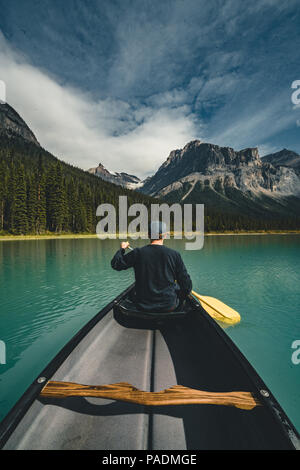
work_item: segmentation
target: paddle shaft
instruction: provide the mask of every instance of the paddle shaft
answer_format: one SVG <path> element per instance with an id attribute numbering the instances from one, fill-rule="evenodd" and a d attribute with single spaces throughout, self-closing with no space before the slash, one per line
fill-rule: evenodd
<path id="1" fill-rule="evenodd" d="M 190 292 L 199 300 L 207 305 L 207 306 L 211 308 L 215 311 L 220 315 L 224 317 L 225 318 L 229 318 L 227 317 L 214 307 L 212 306 L 202 298 L 199 294 L 194 291 Z"/>

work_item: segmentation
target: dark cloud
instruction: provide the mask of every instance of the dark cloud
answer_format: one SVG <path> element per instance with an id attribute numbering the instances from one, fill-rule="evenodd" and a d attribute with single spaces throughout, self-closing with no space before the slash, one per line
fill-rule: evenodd
<path id="1" fill-rule="evenodd" d="M 292 111 L 290 104 L 290 86 L 293 80 L 300 78 L 299 2 L 291 0 L 263 0 L 248 2 L 237 0 L 155 0 L 83 1 L 77 0 L 29 0 L 25 2 L 0 0 L 1 13 L 0 28 L 6 40 L 2 47 L 9 47 L 6 57 L 15 49 L 23 56 L 23 63 L 31 66 L 69 93 L 74 89 L 85 96 L 90 109 L 81 115 L 85 126 L 96 134 L 130 141 L 129 136 L 137 136 L 142 129 L 154 130 L 148 123 L 156 116 L 165 116 L 166 122 L 172 123 L 176 114 L 182 125 L 184 138 L 195 136 L 221 144 L 236 147 L 259 145 L 263 148 L 288 147 L 300 151 L 296 130 L 300 111 Z M 180 143 L 176 138 L 172 146 L 172 133 L 168 133 L 171 149 Z M 72 158 L 71 152 L 64 145 L 62 149 Z M 157 156 L 156 161 L 166 158 L 166 153 Z M 90 154 L 86 158 L 90 161 L 94 157 Z M 155 149 L 162 151 L 164 145 Z"/>

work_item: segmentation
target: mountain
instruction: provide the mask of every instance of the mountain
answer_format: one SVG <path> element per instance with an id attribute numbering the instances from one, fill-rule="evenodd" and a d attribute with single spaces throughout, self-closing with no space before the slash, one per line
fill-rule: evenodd
<path id="1" fill-rule="evenodd" d="M 100 162 L 97 168 L 89 168 L 88 172 L 95 175 L 105 181 L 107 181 L 115 184 L 121 186 L 131 189 L 136 189 L 143 184 L 138 177 L 123 172 L 119 173 L 115 173 L 109 172 Z"/>
<path id="2" fill-rule="evenodd" d="M 15 138 L 20 137 L 25 141 L 30 142 L 38 146 L 40 146 L 35 136 L 23 119 L 20 116 L 12 107 L 7 104 L 0 104 L 0 136 L 2 137 Z"/>
<path id="3" fill-rule="evenodd" d="M 263 162 L 267 162 L 272 164 L 275 168 L 280 166 L 293 168 L 296 173 L 300 176 L 300 155 L 299 155 L 293 151 L 286 149 L 284 149 L 280 151 L 272 154 L 269 154 L 263 157 Z"/>
<path id="4" fill-rule="evenodd" d="M 124 188 L 103 180 L 78 168 L 61 161 L 41 147 L 31 130 L 13 108 L 7 105 L 0 105 L 0 232 L 16 234 L 36 234 L 48 232 L 60 233 L 64 232 L 87 233 L 95 233 L 96 226 L 99 220 L 96 215 L 96 208 L 103 203 L 110 203 L 118 210 L 119 196 L 124 195 L 128 196 L 128 205 L 138 202 L 145 204 L 148 208 L 155 200 L 143 194 Z"/>
<path id="5" fill-rule="evenodd" d="M 144 203 L 149 210 L 151 204 L 159 202 L 152 195 L 167 202 L 205 203 L 205 231 L 276 229 L 300 229 L 299 192 L 299 176 L 297 172 L 296 155 L 278 159 L 273 156 L 272 163 L 260 158 L 257 149 L 247 149 L 236 152 L 232 148 L 222 147 L 198 141 L 189 142 L 183 149 L 173 151 L 155 175 L 141 182 L 137 177 L 123 173 L 112 174 L 101 165 L 89 173 L 59 160 L 40 146 L 34 134 L 15 110 L 8 105 L 0 104 L 0 233 L 29 234 L 51 232 L 94 233 L 97 222 L 96 209 L 102 203 L 110 203 L 118 210 L 119 195 L 128 196 L 128 205 L 135 203 Z M 139 189 L 139 192 L 128 189 L 128 185 Z"/>
<path id="6" fill-rule="evenodd" d="M 300 217 L 300 179 L 295 166 L 298 161 L 296 157 L 291 158 L 291 154 L 285 160 L 285 166 L 279 160 L 278 165 L 268 161 L 268 157 L 261 159 L 257 148 L 249 148 L 237 151 L 229 147 L 221 147 L 217 145 L 194 140 L 186 145 L 183 149 L 173 150 L 167 159 L 158 170 L 139 190 L 152 196 L 159 197 L 171 202 L 196 203 L 204 203 L 207 209 L 227 214 L 244 215 L 259 218 L 286 217 Z"/>

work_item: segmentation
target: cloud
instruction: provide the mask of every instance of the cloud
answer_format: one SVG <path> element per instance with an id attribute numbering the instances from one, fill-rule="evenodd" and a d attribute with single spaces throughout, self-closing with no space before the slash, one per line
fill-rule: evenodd
<path id="1" fill-rule="evenodd" d="M 142 177 L 154 171 L 168 155 L 171 150 L 182 146 L 196 136 L 196 128 L 193 114 L 188 106 L 182 104 L 183 100 L 177 100 L 176 93 L 162 95 L 150 104 L 129 103 L 125 101 L 110 98 L 95 101 L 89 93 L 61 84 L 45 72 L 31 65 L 27 59 L 11 48 L 3 36 L 0 36 L 0 52 L 1 78 L 7 84 L 7 100 L 21 115 L 36 135 L 42 146 L 63 160 L 85 169 L 96 165 L 100 162 L 113 171 L 125 171 Z"/>
<path id="2" fill-rule="evenodd" d="M 254 91 L 248 94 L 247 86 L 244 87 L 247 92 L 237 94 L 233 100 L 228 99 L 222 108 L 216 112 L 213 119 L 214 125 L 208 128 L 205 138 L 224 146 L 234 146 L 239 149 L 247 147 L 259 147 L 262 154 L 267 154 L 266 149 L 275 150 L 272 139 L 294 126 L 295 117 L 290 104 L 289 89 L 281 91 L 270 96 L 267 83 L 263 85 L 261 90 L 256 92 L 256 97 Z M 281 146 L 286 146 L 284 142 Z M 231 110 L 235 110 L 234 114 Z"/>
<path id="3" fill-rule="evenodd" d="M 211 0 L 170 0 L 149 2 L 145 0 L 102 2 L 94 0 L 85 3 L 71 0 L 63 2 L 43 1 L 44 8 L 36 8 L 36 1 L 0 0 L 4 13 L 0 19 L 0 26 L 12 43 L 0 36 L 0 78 L 7 83 L 7 100 L 19 112 L 32 129 L 43 146 L 60 158 L 86 169 L 101 162 L 111 171 L 126 171 L 142 177 L 154 172 L 173 149 L 182 147 L 190 140 L 195 138 L 237 148 L 259 146 L 262 152 L 280 145 L 300 150 L 294 130 L 296 118 L 290 107 L 290 82 L 300 77 L 295 76 L 299 59 L 300 43 L 296 14 L 297 0 L 263 0 L 245 5 L 238 0 Z"/>

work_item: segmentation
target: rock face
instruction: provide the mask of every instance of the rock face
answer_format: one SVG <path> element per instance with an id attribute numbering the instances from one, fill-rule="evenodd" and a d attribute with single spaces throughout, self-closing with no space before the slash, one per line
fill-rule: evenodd
<path id="1" fill-rule="evenodd" d="M 131 189 L 136 189 L 143 184 L 138 177 L 123 172 L 119 173 L 112 173 L 107 170 L 100 162 L 98 167 L 89 169 L 88 172 L 93 174 L 97 176 L 106 181 Z"/>
<path id="2" fill-rule="evenodd" d="M 268 156 L 261 160 L 257 148 L 249 148 L 239 151 L 235 151 L 229 147 L 220 147 L 216 145 L 195 140 L 189 143 L 181 150 L 174 150 L 152 178 L 143 184 L 142 191 L 152 195 L 165 195 L 176 188 L 182 187 L 184 183 L 188 183 L 188 192 L 191 193 L 195 184 L 199 182 L 221 193 L 228 187 L 237 189 L 243 192 L 261 193 L 267 193 L 274 195 L 294 195 L 300 192 L 300 181 L 296 171 L 290 163 L 299 164 L 300 157 L 292 151 L 293 158 L 285 159 L 285 166 L 279 160 L 275 166 L 276 156 L 272 159 Z M 181 198 L 182 200 L 188 194 L 184 194 Z"/>
<path id="3" fill-rule="evenodd" d="M 264 156 L 262 160 L 265 162 L 271 163 L 276 168 L 281 166 L 284 167 L 288 167 L 294 169 L 295 172 L 299 175 L 300 175 L 300 155 L 290 150 L 284 149 L 280 151 L 275 153 Z"/>
<path id="4" fill-rule="evenodd" d="M 0 104 L 0 136 L 4 136 L 9 138 L 20 137 L 26 141 L 33 143 L 39 146 L 39 143 L 33 133 L 24 121 L 16 111 L 12 107 L 7 104 Z"/>
<path id="5" fill-rule="evenodd" d="M 297 170 L 299 163 L 300 157 L 293 152 L 285 150 L 261 159 L 257 148 L 248 148 L 240 151 L 236 151 L 229 147 L 222 147 L 196 140 L 188 143 L 183 149 L 172 151 L 167 159 L 155 174 L 143 184 L 140 190 L 149 195 L 160 197 L 173 202 L 196 203 L 203 203 L 208 207 L 219 211 L 260 216 L 274 211 L 283 215 L 293 216 L 300 213 L 300 176 Z"/>

